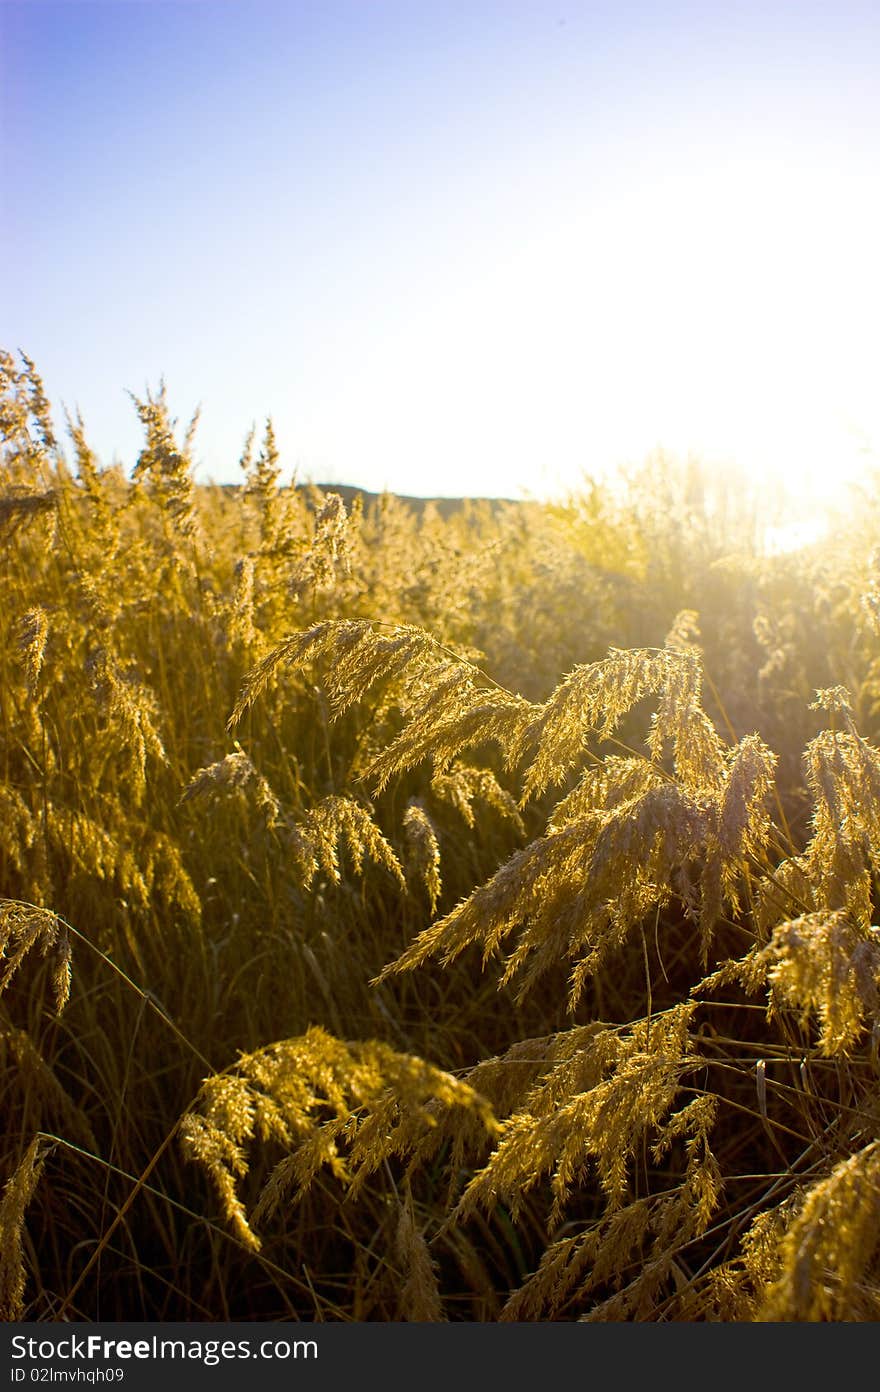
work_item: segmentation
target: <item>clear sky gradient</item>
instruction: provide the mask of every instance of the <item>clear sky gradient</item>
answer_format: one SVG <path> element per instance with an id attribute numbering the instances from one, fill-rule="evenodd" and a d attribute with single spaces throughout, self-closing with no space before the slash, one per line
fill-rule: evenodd
<path id="1" fill-rule="evenodd" d="M 54 402 L 80 408 L 100 457 L 134 463 L 141 435 L 126 388 L 140 395 L 163 376 L 182 424 L 202 404 L 196 447 L 201 477 L 233 481 L 246 431 L 272 414 L 286 466 L 300 476 L 418 494 L 540 495 L 661 447 L 823 485 L 852 471 L 880 441 L 880 13 L 876 0 L 741 0 L 740 4 L 565 0 L 335 0 L 0 2 L 1 344 L 33 356 Z"/>

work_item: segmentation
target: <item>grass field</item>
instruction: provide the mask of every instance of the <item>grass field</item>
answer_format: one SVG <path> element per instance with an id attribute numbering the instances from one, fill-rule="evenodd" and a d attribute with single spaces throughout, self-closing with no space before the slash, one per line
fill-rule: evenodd
<path id="1" fill-rule="evenodd" d="M 563 504 L 422 504 L 285 484 L 270 425 L 245 453 L 238 490 L 195 484 L 192 434 L 175 426 L 162 393 L 136 401 L 144 447 L 129 471 L 99 468 L 78 418 L 59 431 L 34 365 L 5 353 L 0 360 L 2 595 L 0 628 L 0 1312 L 6 1320 L 872 1320 L 880 1317 L 880 930 L 874 924 L 880 864 L 880 511 L 870 490 L 812 546 L 768 554 L 758 500 L 693 464 L 654 457 L 621 488 L 589 486 Z"/>

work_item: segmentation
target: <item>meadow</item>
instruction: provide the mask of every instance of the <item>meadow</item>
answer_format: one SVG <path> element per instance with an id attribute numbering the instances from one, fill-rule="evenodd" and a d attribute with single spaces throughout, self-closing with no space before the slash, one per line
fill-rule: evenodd
<path id="1" fill-rule="evenodd" d="M 757 496 L 693 462 L 654 456 L 618 486 L 588 484 L 564 503 L 419 503 L 285 483 L 270 422 L 246 443 L 237 488 L 194 481 L 195 428 L 173 422 L 163 390 L 134 401 L 144 445 L 128 466 L 99 467 L 80 418 L 57 422 L 35 365 L 0 354 L 0 1117 L 0 1315 L 7 1320 L 811 1321 L 880 1319 L 880 822 L 880 513 L 870 488 L 808 548 L 768 552 Z"/>

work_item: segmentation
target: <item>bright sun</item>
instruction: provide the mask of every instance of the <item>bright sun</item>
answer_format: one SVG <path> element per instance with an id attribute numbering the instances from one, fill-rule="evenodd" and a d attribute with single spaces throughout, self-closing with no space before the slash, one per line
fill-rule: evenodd
<path id="1" fill-rule="evenodd" d="M 698 200 L 688 183 L 666 184 L 608 209 L 604 222 L 585 223 L 582 282 L 572 283 L 572 258 L 558 258 L 549 278 L 559 313 L 548 337 L 564 345 L 565 357 L 586 365 L 583 382 L 587 435 L 591 421 L 599 448 L 635 459 L 657 444 L 676 453 L 693 452 L 722 466 L 729 459 L 758 480 L 819 501 L 839 493 L 841 482 L 858 476 L 868 459 L 878 417 L 872 369 L 879 308 L 873 237 L 880 221 L 877 194 L 847 187 L 844 176 L 822 182 L 821 196 L 806 177 L 784 179 L 749 168 L 700 182 Z M 573 323 L 564 306 L 582 299 L 582 317 Z M 855 223 L 839 211 L 856 203 L 862 215 Z"/>
<path id="2" fill-rule="evenodd" d="M 637 463 L 659 447 L 680 457 L 694 454 L 719 469 L 733 465 L 778 495 L 780 487 L 814 515 L 863 469 L 880 423 L 871 371 L 880 300 L 874 266 L 880 207 L 876 196 L 841 173 L 824 177 L 819 194 L 814 178 L 747 165 L 694 181 L 672 180 L 609 191 L 580 208 L 562 196 L 554 209 L 536 210 L 494 258 L 412 306 L 403 330 L 386 336 L 364 367 L 357 398 L 362 442 L 382 441 L 388 458 L 410 457 L 408 475 L 386 474 L 386 487 L 415 491 L 419 460 L 428 476 L 440 473 L 449 493 L 474 491 L 474 478 L 501 494 L 552 492 L 623 464 Z"/>

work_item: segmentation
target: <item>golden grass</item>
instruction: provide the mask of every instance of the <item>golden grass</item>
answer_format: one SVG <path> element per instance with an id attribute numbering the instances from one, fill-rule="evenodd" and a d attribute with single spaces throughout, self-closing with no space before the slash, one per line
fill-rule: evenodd
<path id="1" fill-rule="evenodd" d="M 746 505 L 700 512 L 690 476 L 656 460 L 622 497 L 593 488 L 563 507 L 466 505 L 446 516 L 384 497 L 347 510 L 335 493 L 284 485 L 271 421 L 244 453 L 238 492 L 196 486 L 191 467 L 195 421 L 180 438 L 162 390 L 134 402 L 145 440 L 131 476 L 98 466 L 81 418 L 68 419 L 69 460 L 60 447 L 35 365 L 0 353 L 2 635 L 0 685 L 0 1313 L 5 1319 L 826 1320 L 877 1318 L 877 1146 L 880 1135 L 880 928 L 874 925 L 880 869 L 880 662 L 876 648 L 878 510 L 868 499 L 845 533 L 797 556 L 762 556 Z"/>

